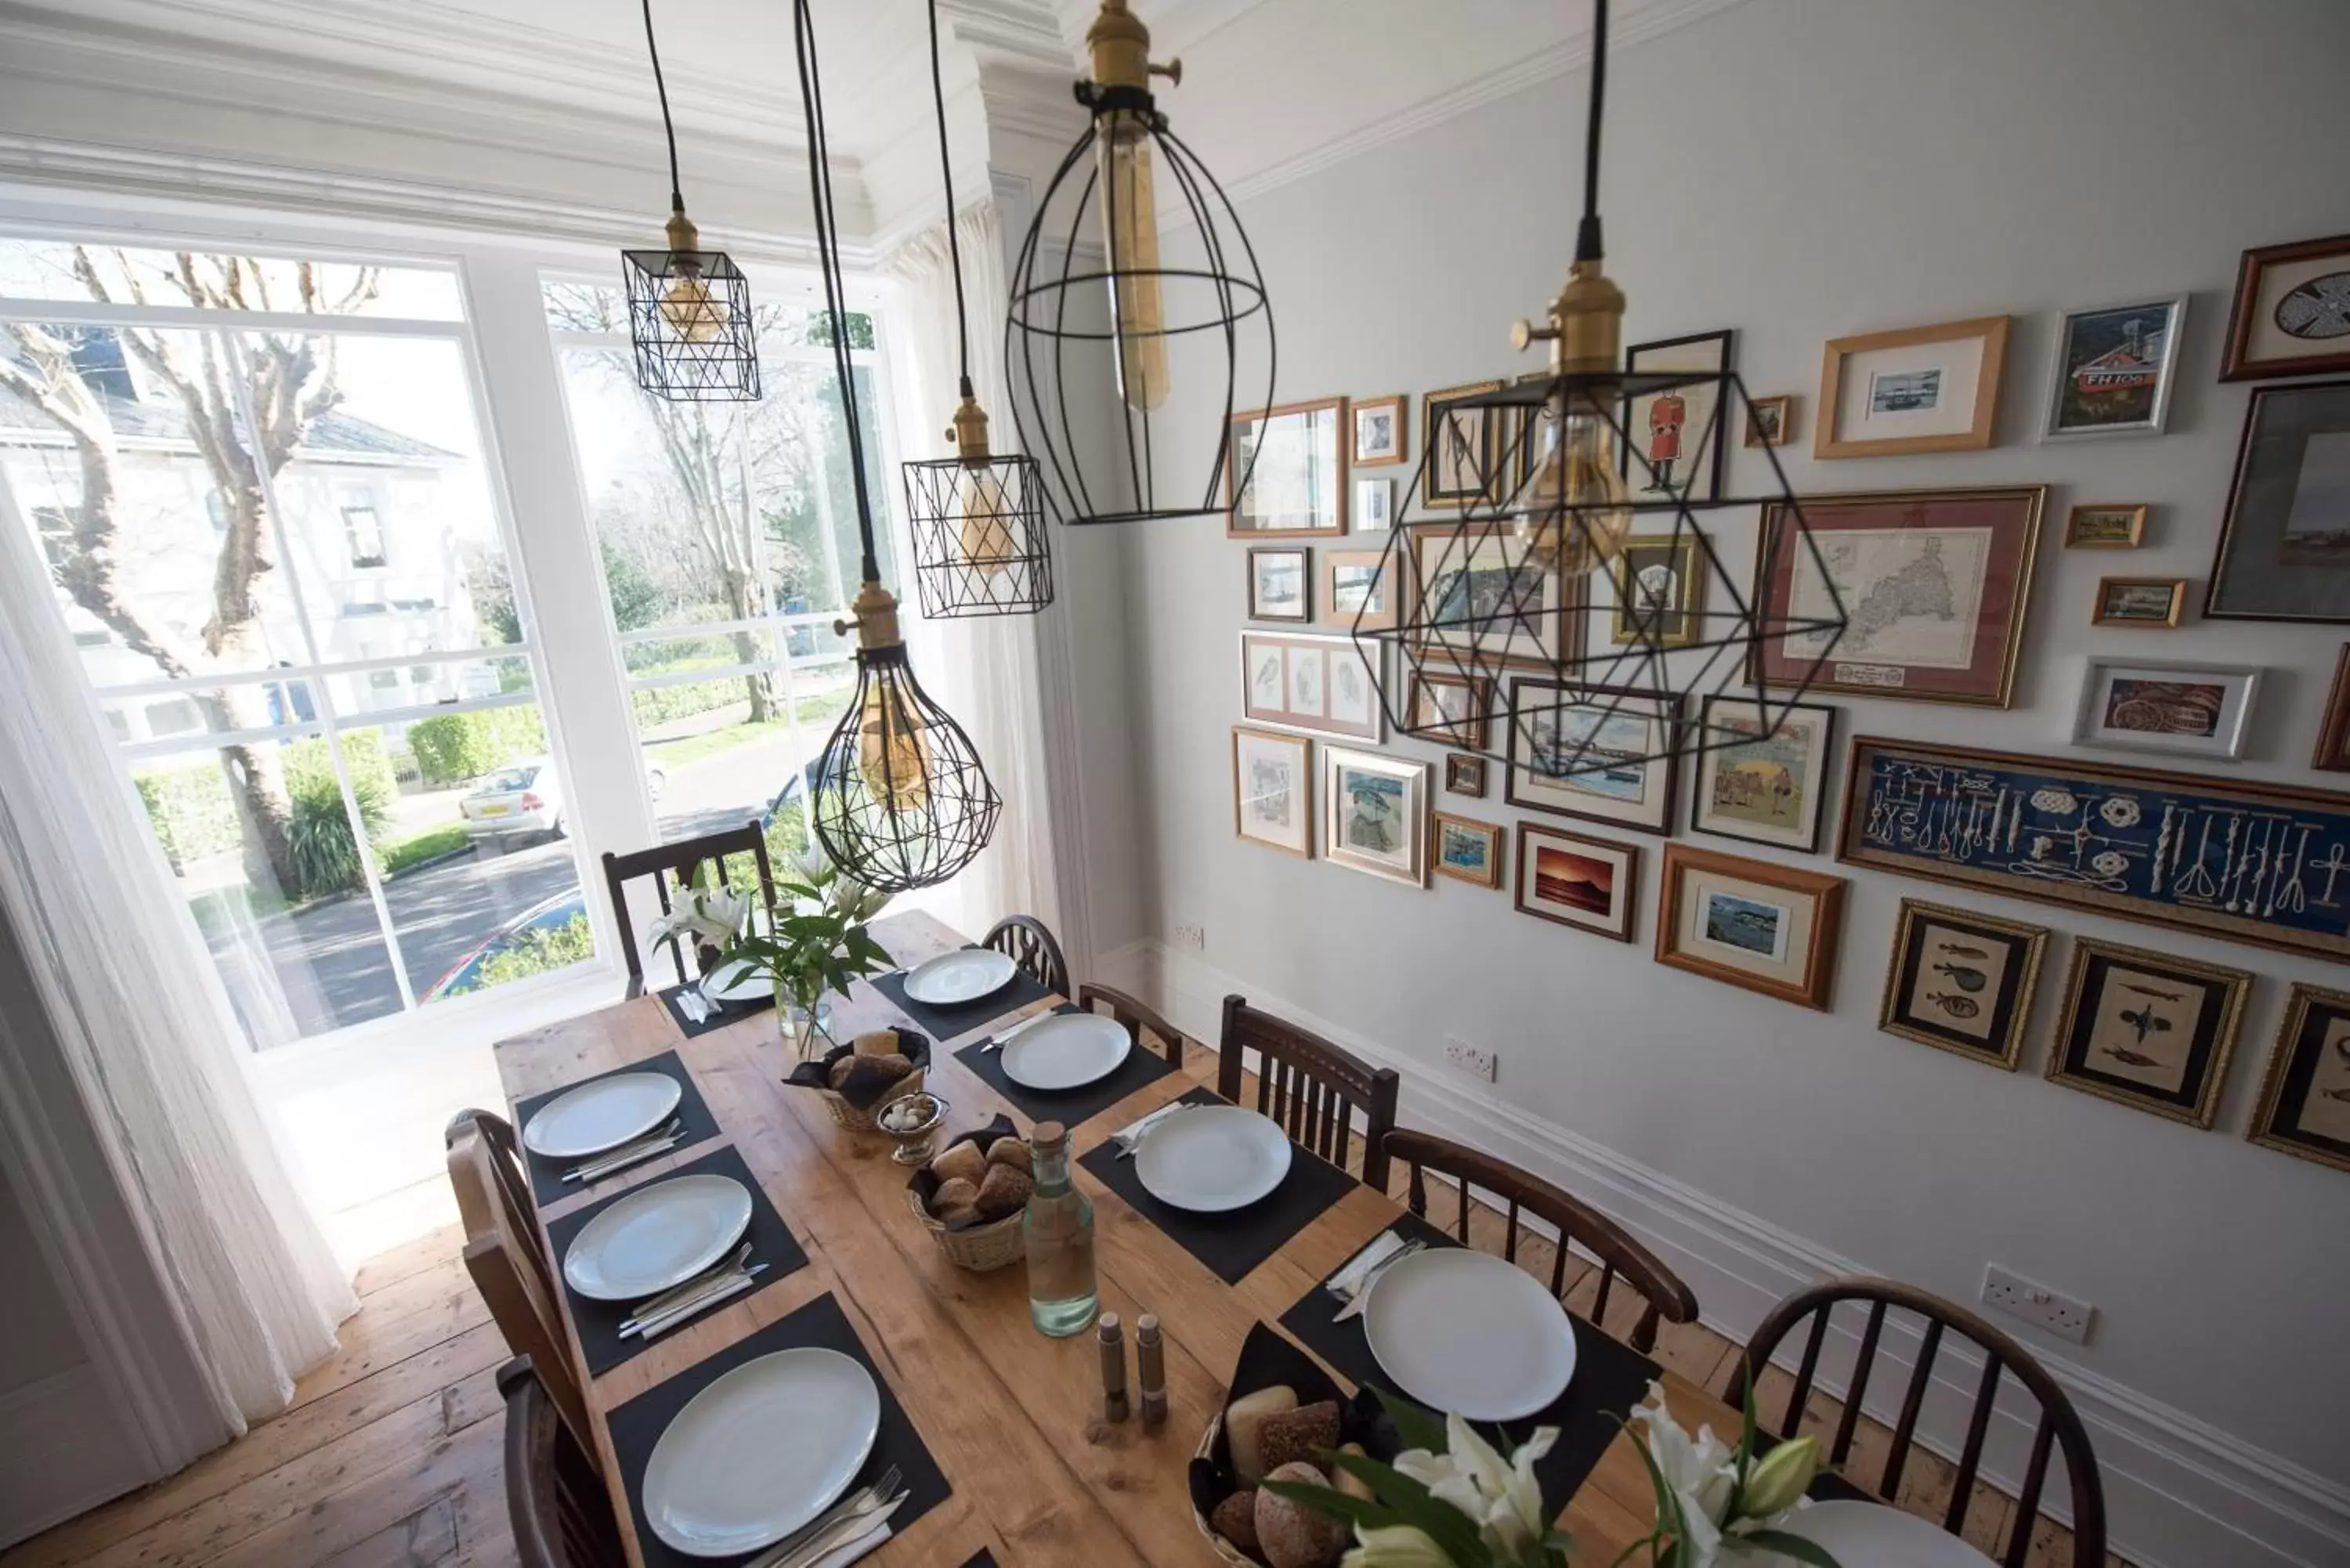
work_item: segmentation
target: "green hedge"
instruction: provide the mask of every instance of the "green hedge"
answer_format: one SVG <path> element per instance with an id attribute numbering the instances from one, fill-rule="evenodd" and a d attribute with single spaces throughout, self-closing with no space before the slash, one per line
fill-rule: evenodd
<path id="1" fill-rule="evenodd" d="M 360 879 L 357 850 L 325 739 L 312 738 L 286 743 L 279 753 L 289 805 L 289 836 L 300 886 L 285 891 L 296 897 L 313 898 L 357 884 Z M 176 765 L 142 771 L 133 779 L 156 835 L 174 866 L 240 849 L 243 840 L 240 813 L 217 753 Z M 396 784 L 378 731 L 354 731 L 341 737 L 343 754 L 371 842 L 384 832 Z"/>
<path id="2" fill-rule="evenodd" d="M 511 763 L 545 753 L 547 743 L 542 720 L 535 705 L 522 705 L 435 716 L 412 722 L 405 740 L 427 784 L 450 784 L 472 781 Z"/>
<path id="3" fill-rule="evenodd" d="M 513 944 L 484 959 L 471 982 L 452 989 L 451 995 L 488 988 L 588 960 L 594 956 L 594 944 L 588 917 L 582 913 L 572 916 L 563 926 L 551 928 L 535 927 L 518 934 Z"/>
<path id="4" fill-rule="evenodd" d="M 220 763 L 215 755 L 183 763 L 144 770 L 134 775 L 134 784 L 146 808 L 153 832 L 175 868 L 192 861 L 237 849 L 242 838 L 239 817 Z"/>

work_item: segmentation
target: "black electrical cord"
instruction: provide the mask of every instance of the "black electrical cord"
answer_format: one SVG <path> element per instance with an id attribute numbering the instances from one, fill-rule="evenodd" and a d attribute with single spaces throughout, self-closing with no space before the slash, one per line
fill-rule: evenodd
<path id="1" fill-rule="evenodd" d="M 957 233 L 956 208 L 951 180 L 951 167 L 941 75 L 937 0 L 929 0 L 931 65 L 941 161 L 942 183 L 946 199 L 946 227 L 955 293 L 959 349 L 959 374 L 960 396 L 968 400 L 973 395 L 970 370 L 968 329 Z"/>
<path id="2" fill-rule="evenodd" d="M 671 182 L 672 212 L 681 213 L 684 211 L 673 125 L 655 38 L 651 10 L 651 0 L 643 0 L 643 12 L 648 46 L 663 119 Z"/>
<path id="3" fill-rule="evenodd" d="M 1577 262 L 1601 260 L 1603 250 L 1597 198 L 1600 167 L 1601 137 L 1607 55 L 1608 0 L 1596 0 L 1585 168 L 1584 211 L 1579 223 L 1576 254 Z"/>

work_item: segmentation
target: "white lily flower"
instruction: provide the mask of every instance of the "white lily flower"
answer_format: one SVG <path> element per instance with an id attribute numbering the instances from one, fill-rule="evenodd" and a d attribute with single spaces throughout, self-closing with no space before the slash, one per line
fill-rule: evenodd
<path id="1" fill-rule="evenodd" d="M 1736 1487 L 1735 1452 L 1717 1440 L 1708 1426 L 1701 1426 L 1694 1440 L 1670 1417 L 1661 1384 L 1650 1383 L 1650 1404 L 1637 1407 L 1633 1414 L 1644 1422 L 1649 1455 L 1664 1482 L 1678 1501 L 1683 1525 L 1680 1557 L 1681 1568 L 1714 1568 L 1721 1560 L 1723 1518 Z"/>
<path id="2" fill-rule="evenodd" d="M 1548 1526 L 1539 1485 L 1533 1474 L 1533 1465 L 1557 1441 L 1557 1428 L 1542 1428 L 1507 1461 L 1456 1413 L 1447 1416 L 1447 1454 L 1409 1450 L 1396 1458 L 1395 1469 L 1427 1487 L 1433 1497 L 1465 1515 L 1477 1525 L 1482 1540 L 1505 1562 L 1533 1562 Z"/>
<path id="3" fill-rule="evenodd" d="M 684 894 L 671 909 L 651 923 L 647 944 L 655 949 L 667 942 L 691 938 L 715 945 L 728 943 L 739 935 L 753 906 L 749 897 L 724 888 L 693 889 Z"/>
<path id="4" fill-rule="evenodd" d="M 821 886 L 821 880 L 832 868 L 832 863 L 820 840 L 812 835 L 806 843 L 794 856 L 795 866 L 804 880 L 812 886 Z"/>
<path id="5" fill-rule="evenodd" d="M 1451 1559 L 1430 1537 L 1415 1526 L 1400 1525 L 1376 1528 L 1357 1524 L 1356 1529 L 1358 1544 L 1346 1552 L 1340 1568 L 1454 1568 Z"/>

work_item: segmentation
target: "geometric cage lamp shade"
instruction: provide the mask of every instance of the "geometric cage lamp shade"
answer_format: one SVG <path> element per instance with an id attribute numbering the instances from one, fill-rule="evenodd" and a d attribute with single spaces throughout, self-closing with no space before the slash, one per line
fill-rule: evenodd
<path id="1" fill-rule="evenodd" d="M 644 389 L 671 400 L 755 400 L 761 396 L 754 326 L 747 281 L 725 252 L 699 250 L 693 226 L 680 211 L 669 220 L 670 250 L 624 250 L 624 275 L 639 383 Z"/>

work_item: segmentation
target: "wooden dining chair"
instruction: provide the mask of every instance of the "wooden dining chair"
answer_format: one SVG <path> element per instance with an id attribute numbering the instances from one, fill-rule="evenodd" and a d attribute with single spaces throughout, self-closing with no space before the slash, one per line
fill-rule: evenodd
<path id="1" fill-rule="evenodd" d="M 530 1358 L 556 1408 L 580 1445 L 590 1445 L 590 1429 L 583 1385 L 570 1355 L 562 1320 L 556 1266 L 536 1226 L 528 1178 L 518 1154 L 512 1125 L 492 1112 L 461 1111 L 445 1130 L 447 1167 L 466 1236 L 463 1255 L 467 1271 L 512 1352 Z"/>
<path id="2" fill-rule="evenodd" d="M 1137 1050 L 1152 1050 L 1150 1036 L 1157 1036 L 1158 1048 L 1170 1065 L 1180 1069 L 1183 1064 L 1183 1035 L 1155 1011 L 1123 992 L 1094 982 L 1085 982 L 1079 989 L 1076 999 L 1080 1009 L 1089 1012 L 1097 1012 L 1097 1004 L 1107 1007 L 1109 1015 L 1125 1029 Z"/>
<path id="3" fill-rule="evenodd" d="M 1472 1201 L 1504 1213 L 1503 1259 L 1516 1263 L 1523 1216 L 1531 1215 L 1555 1229 L 1557 1238 L 1547 1285 L 1562 1302 L 1575 1282 L 1565 1275 L 1570 1246 L 1578 1246 L 1599 1262 L 1599 1283 L 1588 1321 L 1603 1325 L 1612 1293 L 1619 1280 L 1640 1296 L 1644 1307 L 1628 1338 L 1631 1346 L 1645 1355 L 1653 1351 L 1659 1320 L 1680 1324 L 1697 1321 L 1700 1306 L 1690 1287 L 1665 1264 L 1610 1219 L 1554 1184 L 1471 1147 L 1427 1133 L 1399 1129 L 1386 1135 L 1388 1159 L 1409 1166 L 1408 1208 L 1418 1217 L 1428 1219 L 1427 1172 L 1455 1179 L 1458 1205 L 1453 1231 L 1462 1245 L 1472 1245 L 1470 1223 Z"/>
<path id="4" fill-rule="evenodd" d="M 496 1385 L 505 1402 L 504 1481 L 516 1558 L 523 1568 L 619 1568 L 626 1562 L 610 1492 L 592 1452 L 575 1438 L 529 1355 L 515 1356 L 496 1372 Z"/>
<path id="5" fill-rule="evenodd" d="M 1065 997 L 1072 994 L 1068 968 L 1057 940 L 1045 924 L 1032 916 L 1014 914 L 999 920 L 987 932 L 980 945 L 1012 956 L 1020 971 L 1052 992 Z"/>
<path id="6" fill-rule="evenodd" d="M 1255 1109 L 1277 1121 L 1296 1143 L 1342 1168 L 1347 1165 L 1354 1114 L 1359 1112 L 1366 1122 L 1362 1180 L 1384 1193 L 1389 1167 L 1385 1137 L 1395 1127 L 1399 1082 L 1393 1068 L 1375 1069 L 1336 1044 L 1249 1005 L 1242 995 L 1231 994 L 1224 1001 L 1219 1054 L 1218 1094 L 1237 1104 L 1243 1096 L 1243 1053 L 1254 1050 L 1259 1057 Z"/>
<path id="7" fill-rule="evenodd" d="M 650 877 L 661 913 L 671 911 L 673 896 L 691 888 L 697 875 L 708 864 L 720 883 L 726 883 L 726 860 L 733 856 L 749 854 L 755 863 L 761 907 L 773 913 L 775 908 L 773 877 L 764 834 L 755 819 L 740 827 L 666 843 L 626 855 L 603 854 L 602 864 L 608 894 L 618 925 L 629 979 L 628 995 L 634 997 L 643 991 L 644 967 L 636 929 L 628 909 L 626 888 L 629 883 Z M 687 969 L 682 941 L 671 947 L 681 985 L 695 978 Z"/>
<path id="8" fill-rule="evenodd" d="M 2022 1568 L 2029 1553 L 2053 1448 L 2061 1447 L 2072 1498 L 2072 1563 L 2078 1568 L 2101 1568 L 2106 1560 L 2106 1524 L 2100 1477 L 2085 1428 L 2063 1389 L 2032 1355 L 2006 1334 L 1967 1309 L 1911 1286 L 1877 1277 L 1831 1278 L 1793 1293 L 1773 1308 L 1730 1373 L 1721 1397 L 1731 1405 L 1741 1405 L 1781 1345 L 1807 1316 L 1813 1320 L 1778 1431 L 1784 1438 L 1798 1434 L 1835 1307 L 1847 1302 L 1867 1303 L 1867 1315 L 1828 1456 L 1848 1482 L 1896 1503 L 1936 1360 L 1947 1335 L 1954 1333 L 1980 1352 L 1982 1366 L 1942 1529 L 1957 1535 L 1963 1528 L 2002 1380 L 2011 1374 L 2036 1401 L 2040 1411 L 2014 1510 L 2003 1568 Z M 1924 1321 L 1916 1357 L 1884 1464 L 1873 1488 L 1846 1466 L 1889 1312 L 1898 1308 Z M 1755 1419 L 1769 1427 L 1757 1395 Z"/>

